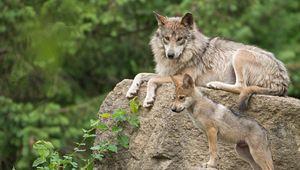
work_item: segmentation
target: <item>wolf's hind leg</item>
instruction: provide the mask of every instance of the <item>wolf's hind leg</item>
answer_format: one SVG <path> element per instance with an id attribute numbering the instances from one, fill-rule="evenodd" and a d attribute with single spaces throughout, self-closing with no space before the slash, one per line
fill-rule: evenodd
<path id="1" fill-rule="evenodd" d="M 248 88 L 247 86 L 248 80 L 247 80 L 249 75 L 252 75 L 251 71 L 256 68 L 255 65 L 259 65 L 257 62 L 256 58 L 252 52 L 248 50 L 244 49 L 240 49 L 233 55 L 232 64 L 234 70 L 235 76 L 236 81 L 235 84 L 229 84 L 221 82 L 216 81 L 207 83 L 207 87 L 218 89 L 234 93 L 240 94 L 238 102 L 238 106 L 240 111 L 242 112 L 246 110 L 248 105 L 248 101 L 251 96 L 252 93 L 253 95 L 253 88 Z"/>
<path id="2" fill-rule="evenodd" d="M 222 90 L 238 94 L 240 93 L 242 88 L 241 87 L 236 85 L 237 84 L 229 84 L 217 81 L 213 81 L 208 83 L 205 85 L 209 88 L 220 90 Z"/>
<path id="3" fill-rule="evenodd" d="M 240 156 L 240 158 L 244 160 L 250 164 L 253 170 L 260 170 L 260 169 L 259 165 L 255 162 L 250 152 L 249 147 L 246 143 L 238 143 L 235 145 L 235 149 L 236 153 Z"/>
<path id="4" fill-rule="evenodd" d="M 206 85 L 207 87 L 217 89 L 226 91 L 239 94 L 241 93 L 242 89 L 246 87 L 246 82 L 244 74 L 245 70 L 243 69 L 245 68 L 244 66 L 250 62 L 251 62 L 251 58 L 252 54 L 246 50 L 241 50 L 243 49 L 239 50 L 234 54 L 232 61 L 232 65 L 234 70 L 235 76 L 236 81 L 235 84 L 229 84 L 217 81 L 210 82 Z"/>
<path id="5" fill-rule="evenodd" d="M 142 82 L 150 80 L 151 78 L 157 76 L 157 74 L 153 73 L 140 73 L 136 75 L 128 91 L 127 92 L 126 96 L 127 98 L 131 98 L 135 96 L 137 93 L 141 84 L 142 84 Z"/>

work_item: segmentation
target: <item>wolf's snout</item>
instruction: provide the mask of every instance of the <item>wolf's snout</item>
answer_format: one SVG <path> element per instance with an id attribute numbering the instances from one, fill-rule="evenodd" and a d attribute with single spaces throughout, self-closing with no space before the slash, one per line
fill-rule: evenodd
<path id="1" fill-rule="evenodd" d="M 175 56 L 175 52 L 173 50 L 169 50 L 167 54 L 167 56 L 169 59 L 173 59 Z"/>

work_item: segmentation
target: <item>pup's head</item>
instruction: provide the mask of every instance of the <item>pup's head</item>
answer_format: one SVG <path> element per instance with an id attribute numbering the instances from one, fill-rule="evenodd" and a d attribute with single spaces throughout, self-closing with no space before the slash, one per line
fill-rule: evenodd
<path id="1" fill-rule="evenodd" d="M 165 50 L 165 54 L 168 59 L 178 59 L 183 52 L 188 43 L 192 38 L 192 34 L 194 22 L 193 21 L 193 17 L 191 13 L 187 13 L 182 17 L 171 17 L 169 18 L 161 15 L 154 12 L 155 15 L 158 23 L 159 28 L 158 29 L 158 35 Z"/>
<path id="2" fill-rule="evenodd" d="M 175 100 L 172 105 L 170 109 L 174 112 L 180 112 L 188 108 L 194 103 L 194 98 L 193 100 L 192 94 L 194 90 L 194 82 L 191 76 L 187 74 L 185 74 L 182 80 L 179 80 L 171 76 L 172 80 L 174 83 L 176 88 L 175 92 L 176 92 Z"/>

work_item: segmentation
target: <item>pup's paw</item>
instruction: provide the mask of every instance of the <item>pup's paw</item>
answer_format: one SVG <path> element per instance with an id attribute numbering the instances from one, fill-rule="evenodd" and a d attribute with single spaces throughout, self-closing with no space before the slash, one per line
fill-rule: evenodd
<path id="1" fill-rule="evenodd" d="M 154 101 L 154 97 L 146 97 L 146 98 L 143 103 L 143 107 L 148 108 L 153 106 Z"/>
<path id="2" fill-rule="evenodd" d="M 212 82 L 210 82 L 205 85 L 209 88 L 217 89 L 221 89 L 222 86 L 220 82 L 214 81 Z"/>
<path id="3" fill-rule="evenodd" d="M 136 96 L 138 92 L 138 88 L 131 88 L 127 91 L 126 95 L 126 99 L 127 98 L 129 99 L 135 97 Z"/>
<path id="4" fill-rule="evenodd" d="M 208 161 L 207 163 L 204 163 L 202 164 L 202 168 L 206 168 L 211 170 L 215 170 L 213 169 L 218 170 L 216 169 L 217 167 L 217 166 L 209 163 Z"/>

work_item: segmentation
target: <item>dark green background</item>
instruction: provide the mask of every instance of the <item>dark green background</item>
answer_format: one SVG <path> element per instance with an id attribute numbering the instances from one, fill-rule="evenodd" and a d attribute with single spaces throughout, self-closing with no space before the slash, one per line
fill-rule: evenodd
<path id="1" fill-rule="evenodd" d="M 289 71 L 291 82 L 288 95 L 300 98 L 300 29 L 300 0 L 203 0 L 199 1 L 189 0 L 157 0 L 153 1 L 143 0 L 20 0 L 0 0 L 0 126 L 0 169 L 10 169 L 13 165 L 18 169 L 29 169 L 34 156 L 31 149 L 34 142 L 40 139 L 49 140 L 64 153 L 69 151 L 82 133 L 81 128 L 88 126 L 90 118 L 95 118 L 98 107 L 106 93 L 113 88 L 116 83 L 125 78 L 133 78 L 138 72 L 153 72 L 154 65 L 151 50 L 148 44 L 150 36 L 157 26 L 152 10 L 168 16 L 181 15 L 186 12 L 192 12 L 200 30 L 209 36 L 220 36 L 237 41 L 256 45 L 275 53 L 278 58 L 285 63 Z"/>

